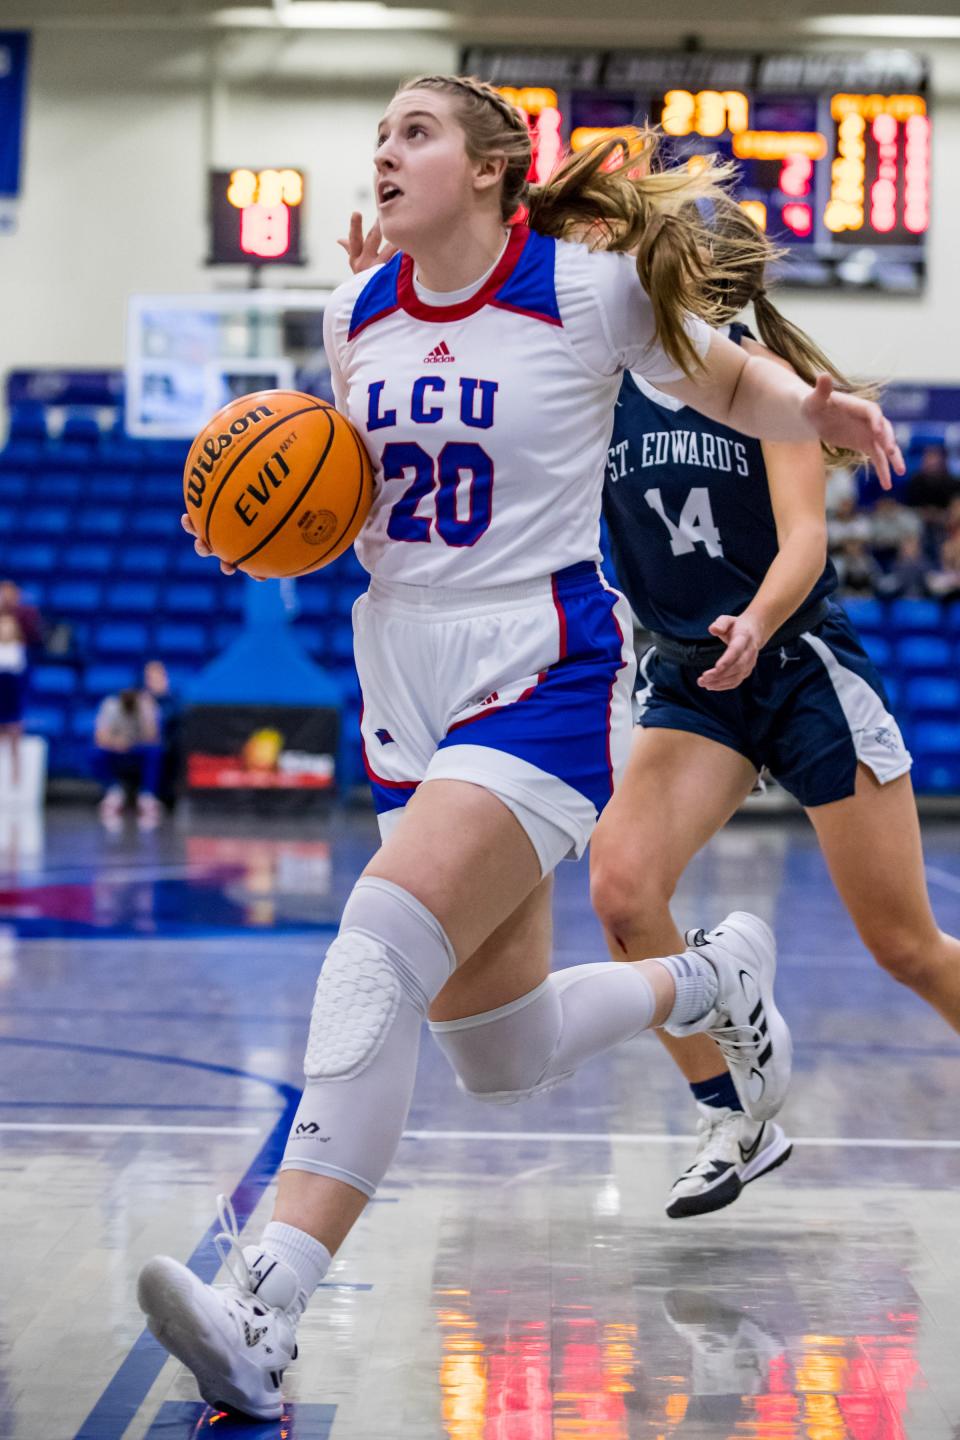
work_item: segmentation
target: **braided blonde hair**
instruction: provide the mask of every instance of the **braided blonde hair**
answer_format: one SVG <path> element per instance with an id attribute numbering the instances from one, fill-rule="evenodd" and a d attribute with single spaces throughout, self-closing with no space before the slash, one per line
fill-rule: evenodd
<path id="1" fill-rule="evenodd" d="M 533 154 L 531 135 L 524 115 L 491 85 L 474 77 L 442 75 L 424 75 L 406 82 L 399 87 L 398 94 L 413 90 L 433 90 L 453 97 L 457 105 L 457 118 L 463 130 L 468 157 L 474 162 L 492 154 L 502 154 L 506 161 L 501 194 L 501 215 L 504 222 L 510 221 L 524 202 L 528 186 L 527 181 Z"/>

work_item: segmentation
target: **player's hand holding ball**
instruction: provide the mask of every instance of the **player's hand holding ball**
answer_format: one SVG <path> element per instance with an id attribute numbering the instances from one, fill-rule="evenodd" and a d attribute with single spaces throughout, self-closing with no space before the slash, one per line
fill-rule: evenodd
<path id="1" fill-rule="evenodd" d="M 183 528 L 194 535 L 197 554 L 217 556 L 226 575 L 240 570 L 256 579 L 301 576 L 331 563 L 353 543 L 371 508 L 373 493 L 372 466 L 362 442 L 348 420 L 325 401 L 299 392 L 277 390 L 257 392 L 238 398 L 216 413 L 193 442 L 185 463 Z"/>

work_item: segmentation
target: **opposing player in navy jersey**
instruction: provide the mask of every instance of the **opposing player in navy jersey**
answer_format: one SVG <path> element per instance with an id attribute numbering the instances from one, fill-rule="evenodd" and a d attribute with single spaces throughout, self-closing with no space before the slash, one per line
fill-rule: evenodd
<path id="1" fill-rule="evenodd" d="M 697 413 L 638 374 L 623 379 L 609 453 L 603 506 L 620 583 L 654 642 L 641 661 L 636 702 L 640 718 L 626 775 L 601 820 L 591 846 L 592 897 L 614 953 L 634 960 L 678 947 L 682 940 L 669 908 L 675 886 L 692 857 L 738 808 L 764 767 L 806 808 L 835 883 L 867 947 L 882 966 L 960 1029 L 960 942 L 939 931 L 929 905 L 907 751 L 878 676 L 844 611 L 831 598 L 838 580 L 826 553 L 824 454 L 819 445 L 762 442 Z M 701 1112 L 697 1158 L 671 1189 L 666 1212 L 675 1218 L 718 1209 L 736 1199 L 744 1184 L 783 1163 L 791 1149 L 779 1125 L 746 1115 L 720 1052 L 707 1035 L 681 1039 L 658 1032 L 689 1081 Z M 764 289 L 764 265 L 759 258 L 717 294 L 729 320 L 752 299 L 764 347 L 739 323 L 729 324 L 728 337 L 751 355 L 778 356 L 808 381 L 825 369 L 842 379 L 811 341 L 781 317 Z M 736 207 L 719 206 L 717 227 L 728 238 L 751 224 Z"/>
<path id="2" fill-rule="evenodd" d="M 598 572 L 601 481 L 621 374 L 629 368 L 725 423 L 788 442 L 826 437 L 902 467 L 889 425 L 875 405 L 804 382 L 715 335 L 697 314 L 717 267 L 690 199 L 720 194 L 716 175 L 682 170 L 643 177 L 610 144 L 570 161 L 552 182 L 527 194 L 531 147 L 525 118 L 488 85 L 458 77 L 424 77 L 400 89 L 380 124 L 374 165 L 381 231 L 400 253 L 337 289 L 324 316 L 335 401 L 362 434 L 376 468 L 375 500 L 356 549 L 372 580 L 354 609 L 355 655 L 364 697 L 363 738 L 383 843 L 350 894 L 318 980 L 305 1057 L 306 1084 L 283 1158 L 274 1215 L 259 1244 L 242 1248 L 227 1209 L 220 1239 L 231 1283 L 208 1287 L 176 1260 L 158 1256 L 142 1270 L 138 1294 L 154 1335 L 194 1371 L 205 1399 L 269 1419 L 281 1415 L 280 1376 L 296 1351 L 295 1325 L 336 1250 L 377 1188 L 399 1145 L 410 1103 L 424 1016 L 467 1090 L 493 1103 L 511 1103 L 555 1086 L 589 1057 L 654 1024 L 708 1030 L 728 1049 L 746 1109 L 764 1119 L 781 1105 L 790 1067 L 789 1033 L 773 1002 L 774 946 L 768 929 L 752 916 L 731 916 L 714 940 L 641 965 L 587 964 L 550 976 L 550 874 L 563 856 L 581 854 L 629 754 L 634 666 L 627 605 Z M 639 261 L 562 239 L 571 227 L 593 219 L 622 250 L 640 245 Z M 531 225 L 508 224 L 527 199 Z M 754 1070 L 765 1077 L 762 1095 L 750 1088 Z"/>

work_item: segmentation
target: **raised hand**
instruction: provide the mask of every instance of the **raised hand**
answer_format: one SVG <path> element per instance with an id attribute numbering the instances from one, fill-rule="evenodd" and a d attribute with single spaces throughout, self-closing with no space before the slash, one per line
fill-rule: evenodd
<path id="1" fill-rule="evenodd" d="M 351 270 L 355 275 L 377 264 L 385 263 L 397 253 L 398 247 L 383 242 L 379 222 L 375 222 L 364 237 L 363 230 L 362 213 L 354 211 L 351 216 L 348 237 L 339 239 L 337 243 L 344 249 L 347 255 Z"/>
<path id="2" fill-rule="evenodd" d="M 891 425 L 877 404 L 836 390 L 830 374 L 820 374 L 812 393 L 802 402 L 802 410 L 806 418 L 815 428 L 821 440 L 829 444 L 858 451 L 868 458 L 876 471 L 883 489 L 892 489 L 891 467 L 899 476 L 905 472 L 905 464 Z"/>

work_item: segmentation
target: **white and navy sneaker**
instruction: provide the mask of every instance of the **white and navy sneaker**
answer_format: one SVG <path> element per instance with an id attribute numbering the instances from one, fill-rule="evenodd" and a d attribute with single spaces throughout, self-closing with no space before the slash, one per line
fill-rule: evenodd
<path id="1" fill-rule="evenodd" d="M 695 1161 L 678 1177 L 671 1190 L 666 1207 L 666 1214 L 672 1218 L 684 1218 L 723 1209 L 737 1199 L 745 1185 L 785 1163 L 792 1153 L 792 1144 L 779 1126 L 773 1122 L 756 1122 L 741 1111 L 699 1103 L 698 1142 Z"/>
<path id="2" fill-rule="evenodd" d="M 155 1256 L 141 1270 L 138 1282 L 138 1302 L 156 1339 L 194 1374 L 203 1400 L 218 1409 L 231 1409 L 260 1420 L 279 1419 L 282 1413 L 281 1382 L 284 1369 L 297 1355 L 295 1328 L 308 1300 L 292 1268 L 254 1247 L 240 1248 L 236 1217 L 228 1199 L 220 1195 L 217 1209 L 224 1229 L 214 1240 L 230 1279 L 226 1285 L 207 1285 L 185 1266 L 169 1257 Z"/>
<path id="3" fill-rule="evenodd" d="M 689 931 L 686 936 L 689 947 L 709 960 L 718 974 L 719 992 L 713 1009 L 696 1021 L 663 1027 L 677 1037 L 706 1031 L 715 1039 L 724 1057 L 743 1109 L 754 1120 L 772 1120 L 783 1104 L 789 1084 L 792 1060 L 792 1043 L 789 1030 L 773 999 L 773 984 L 776 966 L 776 945 L 772 931 L 760 918 L 746 912 L 733 912 L 712 931 Z"/>
<path id="4" fill-rule="evenodd" d="M 730 1433 L 740 1428 L 735 1421 L 743 1414 L 742 1397 L 769 1393 L 771 1365 L 783 1357 L 785 1341 L 762 1326 L 745 1311 L 723 1302 L 713 1292 L 675 1289 L 664 1292 L 662 1301 L 665 1317 L 675 1332 L 689 1343 L 691 1351 L 689 1386 L 690 1399 L 684 1418 L 687 1425 L 700 1419 L 715 1433 Z M 737 1406 L 730 1428 L 718 1432 L 714 1427 L 724 1402 L 733 1397 Z"/>

